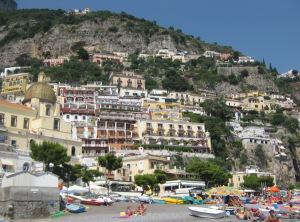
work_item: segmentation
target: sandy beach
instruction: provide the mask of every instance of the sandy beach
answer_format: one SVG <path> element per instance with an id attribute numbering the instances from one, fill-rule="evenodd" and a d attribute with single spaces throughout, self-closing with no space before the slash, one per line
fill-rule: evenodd
<path id="1" fill-rule="evenodd" d="M 129 218 L 124 219 L 118 218 L 120 212 L 125 211 L 126 207 L 131 205 L 134 210 L 137 206 L 137 204 L 129 203 L 117 203 L 110 207 L 101 206 L 99 207 L 89 207 L 88 211 L 84 213 L 79 214 L 75 214 L 67 213 L 63 216 L 59 218 L 51 219 L 20 220 L 16 222 L 54 222 L 109 222 L 126 221 L 157 222 L 170 222 L 168 221 L 177 222 L 184 222 L 182 221 L 191 222 L 195 221 L 200 222 L 202 221 L 205 222 L 211 221 L 210 222 L 220 221 L 225 222 L 231 222 L 240 221 L 233 216 L 227 218 L 219 219 L 207 219 L 190 216 L 187 207 L 190 205 L 147 205 L 147 213 L 145 216 L 141 216 Z M 287 219 L 283 221 L 288 221 Z"/>

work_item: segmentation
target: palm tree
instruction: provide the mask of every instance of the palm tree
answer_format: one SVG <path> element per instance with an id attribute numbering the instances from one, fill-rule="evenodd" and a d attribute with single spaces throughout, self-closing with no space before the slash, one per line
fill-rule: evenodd
<path id="1" fill-rule="evenodd" d="M 113 153 L 109 153 L 104 156 L 102 156 L 98 157 L 98 164 L 102 167 L 104 167 L 107 171 L 107 175 L 110 175 L 112 171 L 114 171 L 122 167 L 123 165 L 122 158 L 120 157 L 116 157 Z M 108 188 L 108 193 L 109 191 L 109 186 Z M 106 182 L 108 183 L 108 179 Z"/>

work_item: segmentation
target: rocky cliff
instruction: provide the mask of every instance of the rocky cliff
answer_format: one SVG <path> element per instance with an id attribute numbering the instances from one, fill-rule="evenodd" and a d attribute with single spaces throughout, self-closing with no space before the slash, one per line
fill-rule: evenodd
<path id="1" fill-rule="evenodd" d="M 0 10 L 6 11 L 10 11 L 18 9 L 17 8 L 17 3 L 13 0 L 0 0 Z"/>

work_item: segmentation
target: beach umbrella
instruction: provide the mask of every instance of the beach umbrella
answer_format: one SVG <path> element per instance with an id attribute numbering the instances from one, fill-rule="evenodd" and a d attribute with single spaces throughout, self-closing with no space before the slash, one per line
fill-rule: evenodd
<path id="1" fill-rule="evenodd" d="M 268 187 L 267 191 L 270 192 L 275 193 L 280 192 L 280 189 L 275 185 L 271 187 Z"/>

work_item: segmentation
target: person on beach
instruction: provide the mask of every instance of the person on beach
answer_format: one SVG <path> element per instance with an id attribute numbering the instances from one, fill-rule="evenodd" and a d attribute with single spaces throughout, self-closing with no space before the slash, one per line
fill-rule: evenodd
<path id="1" fill-rule="evenodd" d="M 274 210 L 270 210 L 269 214 L 270 214 L 266 221 L 269 222 L 281 222 L 281 220 L 279 220 L 279 219 L 276 215 Z"/>
<path id="2" fill-rule="evenodd" d="M 142 216 L 144 215 L 146 211 L 146 206 L 145 208 L 144 203 L 141 202 L 137 209 L 136 214 Z"/>
<path id="3" fill-rule="evenodd" d="M 133 211 L 132 211 L 130 206 L 128 206 L 125 212 L 126 216 L 131 217 L 133 215 Z"/>

